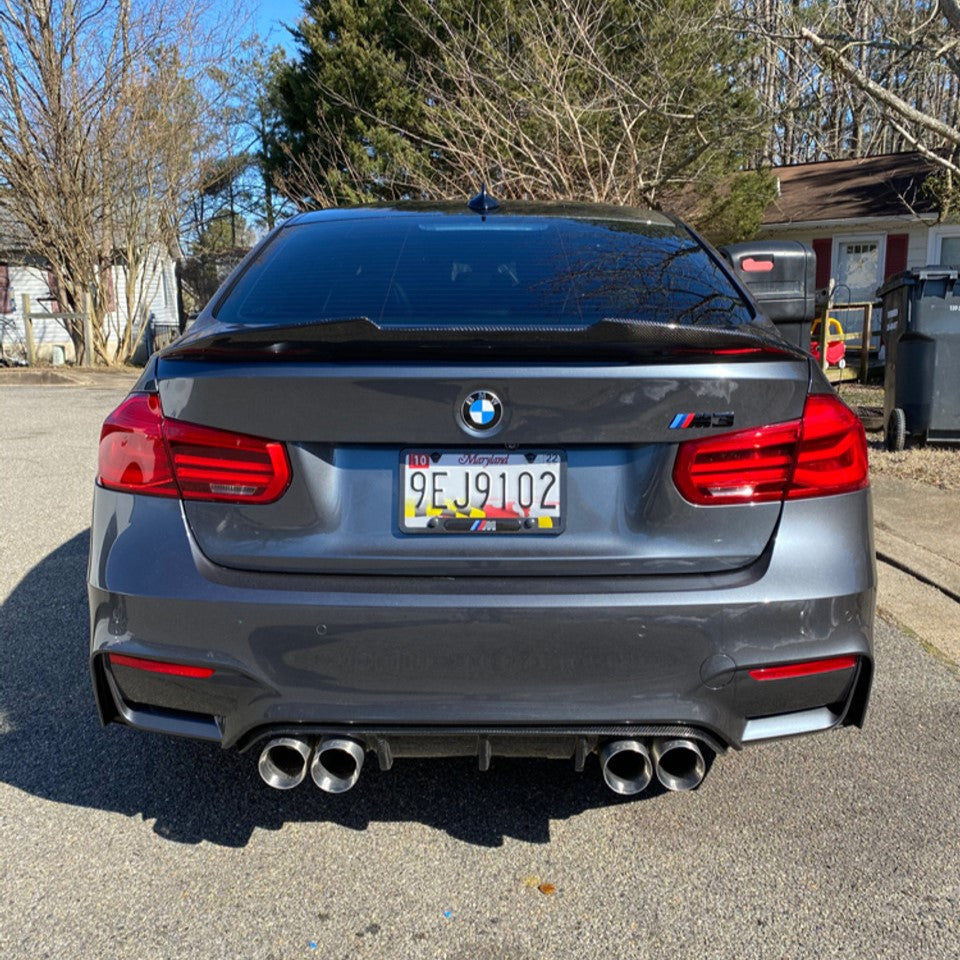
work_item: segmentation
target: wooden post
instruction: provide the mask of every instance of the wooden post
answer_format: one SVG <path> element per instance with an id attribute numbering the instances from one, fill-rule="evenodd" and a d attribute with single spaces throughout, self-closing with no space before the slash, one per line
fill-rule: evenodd
<path id="1" fill-rule="evenodd" d="M 36 365 L 36 351 L 31 311 L 31 302 L 29 294 L 22 294 L 23 317 L 28 364 L 32 367 Z"/>
<path id="2" fill-rule="evenodd" d="M 869 353 L 872 334 L 872 320 L 873 304 L 869 303 L 865 305 L 861 345 L 859 376 L 859 381 L 863 384 L 867 384 L 869 373 Z"/>
<path id="3" fill-rule="evenodd" d="M 85 298 L 85 307 L 83 319 L 84 355 L 83 366 L 88 367 L 93 366 L 93 346 L 92 323 L 93 300 L 90 292 L 88 291 Z"/>

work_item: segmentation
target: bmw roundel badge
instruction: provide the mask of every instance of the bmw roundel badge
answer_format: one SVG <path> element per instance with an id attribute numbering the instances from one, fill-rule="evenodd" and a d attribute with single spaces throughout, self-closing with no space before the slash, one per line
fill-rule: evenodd
<path id="1" fill-rule="evenodd" d="M 488 432 L 500 424 L 503 414 L 503 408 L 499 396 L 489 391 L 482 390 L 470 393 L 463 401 L 460 412 L 463 425 L 469 432 Z"/>

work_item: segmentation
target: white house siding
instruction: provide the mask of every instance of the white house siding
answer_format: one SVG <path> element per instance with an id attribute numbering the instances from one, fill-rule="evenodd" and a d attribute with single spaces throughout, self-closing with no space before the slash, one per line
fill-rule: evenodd
<path id="1" fill-rule="evenodd" d="M 25 335 L 22 311 L 24 294 L 30 295 L 32 313 L 51 311 L 50 292 L 45 268 L 10 264 L 8 268 L 11 312 L 0 315 L 0 326 L 5 350 L 21 354 L 25 353 Z M 165 257 L 162 264 L 153 275 L 148 268 L 141 280 L 145 287 L 141 300 L 141 314 L 136 323 L 137 330 L 143 320 L 153 318 L 153 326 L 178 326 L 176 291 L 175 261 Z M 66 359 L 75 360 L 72 342 L 61 321 L 48 318 L 34 318 L 33 323 L 34 337 L 40 360 L 50 360 L 55 344 L 63 347 Z M 106 315 L 106 322 L 110 342 L 115 343 L 126 322 L 126 287 L 124 270 L 113 267 L 115 309 Z"/>
<path id="2" fill-rule="evenodd" d="M 886 280 L 886 266 L 887 240 L 890 236 L 907 235 L 906 269 L 912 270 L 926 265 L 928 240 L 932 221 L 904 217 L 896 220 L 862 220 L 836 221 L 819 224 L 788 225 L 772 224 L 761 228 L 757 238 L 767 240 L 798 240 L 817 248 L 815 241 L 830 240 L 830 276 L 836 279 L 837 273 L 839 244 L 854 242 L 859 238 L 879 242 L 877 283 L 871 286 L 874 291 Z M 863 329 L 863 308 L 843 309 L 843 302 L 861 302 L 859 297 L 851 295 L 847 300 L 843 286 L 837 289 L 837 296 L 831 315 L 838 319 L 850 337 Z M 879 313 L 875 310 L 872 327 L 876 333 L 879 326 Z M 818 284 L 823 284 L 823 273 L 818 263 Z M 876 302 L 874 297 L 863 297 Z"/>
<path id="3" fill-rule="evenodd" d="M 758 239 L 795 240 L 812 245 L 818 252 L 818 285 L 823 283 L 824 272 L 819 263 L 819 250 L 824 241 L 829 241 L 831 254 L 830 276 L 837 278 L 839 244 L 855 242 L 859 238 L 878 242 L 878 264 L 876 285 L 870 285 L 874 292 L 894 270 L 888 270 L 886 260 L 888 238 L 892 236 L 907 235 L 905 269 L 921 268 L 928 263 L 928 241 L 934 219 L 905 218 L 888 220 L 883 219 L 782 225 L 768 225 L 760 229 Z M 844 288 L 839 286 L 834 307 L 831 314 L 839 319 L 848 335 L 855 335 L 862 330 L 863 308 L 843 310 Z M 876 335 L 879 329 L 879 311 L 874 311 L 872 327 Z M 852 295 L 851 300 L 860 301 L 858 297 Z M 863 297 L 877 302 L 874 297 Z"/>
<path id="4" fill-rule="evenodd" d="M 924 224 L 908 231 L 909 236 L 907 269 L 918 269 L 928 264 L 927 251 L 928 236 L 930 229 L 929 225 Z"/>
<path id="5" fill-rule="evenodd" d="M 865 221 L 837 222 L 826 225 L 768 225 L 761 228 L 758 234 L 758 239 L 781 240 L 796 240 L 811 244 L 818 239 L 833 239 L 837 237 L 871 237 L 880 236 L 884 242 L 889 235 L 906 234 L 908 238 L 907 253 L 907 269 L 919 268 L 927 264 L 928 235 L 932 224 L 926 221 L 910 220 L 893 221 L 887 220 Z"/>

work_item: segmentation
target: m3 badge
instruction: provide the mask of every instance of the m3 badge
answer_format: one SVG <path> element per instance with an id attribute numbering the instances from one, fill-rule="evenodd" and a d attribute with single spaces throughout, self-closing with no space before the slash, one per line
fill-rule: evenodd
<path id="1" fill-rule="evenodd" d="M 734 412 L 722 412 L 718 413 L 704 412 L 677 413 L 669 424 L 669 429 L 710 428 L 728 428 L 734 425 L 735 416 Z"/>

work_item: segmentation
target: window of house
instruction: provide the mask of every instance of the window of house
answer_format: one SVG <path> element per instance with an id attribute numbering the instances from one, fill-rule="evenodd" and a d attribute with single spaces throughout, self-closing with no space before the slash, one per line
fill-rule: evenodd
<path id="1" fill-rule="evenodd" d="M 954 267 L 960 267 L 960 226 L 954 225 L 944 225 L 942 226 L 932 226 L 928 232 L 927 256 L 926 263 L 931 264 L 941 264 Z"/>
<path id="2" fill-rule="evenodd" d="M 942 264 L 955 267 L 960 267 L 960 236 L 945 236 L 941 238 L 940 249 L 940 254 L 935 262 Z"/>

